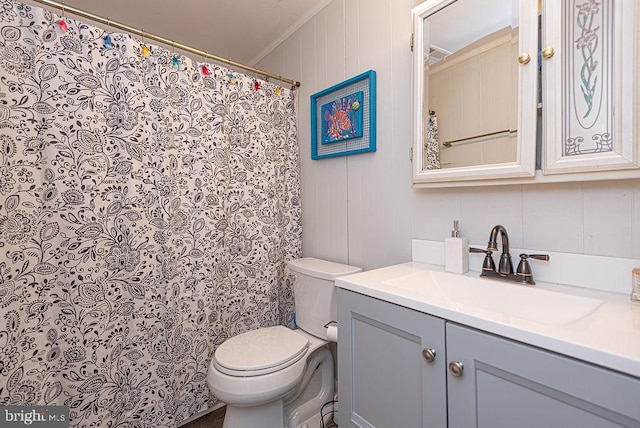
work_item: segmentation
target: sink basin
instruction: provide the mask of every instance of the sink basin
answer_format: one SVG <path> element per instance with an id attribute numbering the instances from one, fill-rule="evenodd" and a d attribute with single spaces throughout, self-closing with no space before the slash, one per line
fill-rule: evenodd
<path id="1" fill-rule="evenodd" d="M 458 310 L 462 309 L 469 310 L 479 309 L 550 325 L 562 325 L 579 320 L 592 312 L 600 306 L 602 300 L 536 288 L 527 287 L 516 283 L 498 281 L 483 278 L 466 276 L 437 271 L 424 271 L 385 281 L 388 285 L 406 290 L 427 291 L 425 287 L 430 288 L 429 293 L 444 298 L 449 307 Z"/>

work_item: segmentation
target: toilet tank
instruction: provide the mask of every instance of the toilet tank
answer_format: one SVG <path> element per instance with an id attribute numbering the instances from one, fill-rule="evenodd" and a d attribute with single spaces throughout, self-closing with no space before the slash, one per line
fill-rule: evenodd
<path id="1" fill-rule="evenodd" d="M 360 272 L 361 268 L 308 257 L 287 262 L 288 271 L 294 276 L 293 286 L 296 314 L 296 325 L 303 330 L 319 338 L 326 339 L 326 325 L 332 321 L 337 321 L 337 313 L 336 290 L 334 282 L 335 278 Z"/>

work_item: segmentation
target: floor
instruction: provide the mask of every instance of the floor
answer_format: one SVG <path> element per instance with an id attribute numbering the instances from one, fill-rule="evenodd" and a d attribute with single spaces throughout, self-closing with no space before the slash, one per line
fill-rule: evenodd
<path id="1" fill-rule="evenodd" d="M 226 407 L 222 407 L 206 415 L 187 424 L 182 426 L 181 428 L 222 428 L 224 419 L 225 411 Z"/>
<path id="2" fill-rule="evenodd" d="M 223 424 L 225 411 L 225 406 L 206 415 L 183 426 L 182 428 L 222 428 Z M 325 426 L 325 428 L 338 428 L 338 426 L 332 422 Z M 311 428 L 323 428 L 321 427 L 308 427 Z"/>

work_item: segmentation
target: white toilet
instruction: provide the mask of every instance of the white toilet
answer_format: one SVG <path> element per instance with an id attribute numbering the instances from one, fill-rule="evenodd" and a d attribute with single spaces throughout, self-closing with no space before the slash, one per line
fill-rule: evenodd
<path id="1" fill-rule="evenodd" d="M 293 428 L 320 427 L 321 407 L 334 399 L 334 365 L 327 339 L 327 326 L 338 319 L 334 278 L 359 272 L 360 268 L 312 258 L 303 258 L 287 262 L 288 271 L 294 275 L 293 288 L 296 311 L 296 322 L 298 329 L 292 330 L 282 326 L 268 327 L 249 331 L 229 339 L 218 347 L 209 366 L 208 385 L 213 394 L 227 406 L 223 428 Z"/>

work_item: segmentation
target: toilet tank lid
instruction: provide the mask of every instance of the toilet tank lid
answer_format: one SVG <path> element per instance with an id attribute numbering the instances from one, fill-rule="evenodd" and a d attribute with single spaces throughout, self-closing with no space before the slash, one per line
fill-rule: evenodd
<path id="1" fill-rule="evenodd" d="M 357 273 L 362 271 L 362 269 L 358 267 L 323 260 L 310 257 L 304 257 L 306 258 L 295 259 L 287 262 L 289 269 L 296 272 L 321 279 L 332 280 L 338 277 Z"/>

